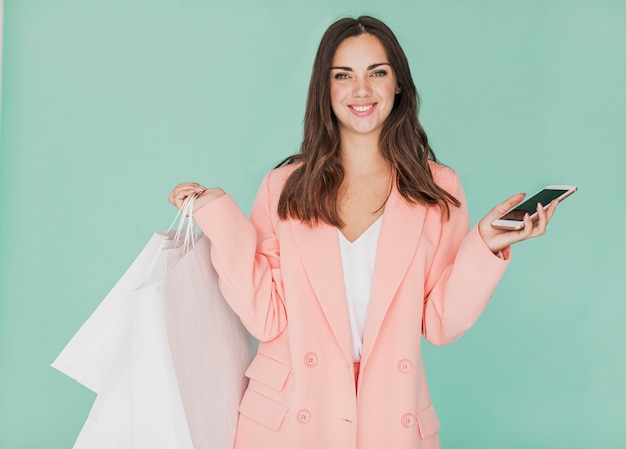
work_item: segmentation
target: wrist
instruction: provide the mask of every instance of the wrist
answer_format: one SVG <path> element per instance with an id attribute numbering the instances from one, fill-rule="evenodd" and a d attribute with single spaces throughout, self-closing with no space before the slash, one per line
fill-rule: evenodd
<path id="1" fill-rule="evenodd" d="M 193 212 L 195 212 L 221 197 L 226 194 L 224 190 L 220 188 L 211 188 L 205 190 L 201 195 L 201 196 L 197 198 L 194 204 L 194 208 Z"/>

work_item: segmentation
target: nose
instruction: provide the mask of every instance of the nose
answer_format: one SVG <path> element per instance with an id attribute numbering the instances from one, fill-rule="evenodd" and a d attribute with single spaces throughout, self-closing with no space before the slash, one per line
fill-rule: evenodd
<path id="1" fill-rule="evenodd" d="M 354 97 L 359 98 L 365 98 L 370 95 L 371 91 L 368 77 L 356 77 L 355 80 L 353 92 Z"/>

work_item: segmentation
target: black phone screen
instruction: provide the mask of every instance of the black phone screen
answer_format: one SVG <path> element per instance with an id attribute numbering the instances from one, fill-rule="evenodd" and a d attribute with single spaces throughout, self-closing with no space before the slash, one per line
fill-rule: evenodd
<path id="1" fill-rule="evenodd" d="M 527 213 L 531 215 L 536 212 L 537 204 L 540 203 L 545 206 L 558 197 L 567 192 L 565 189 L 554 190 L 550 189 L 545 189 L 526 200 L 504 215 L 501 219 L 504 220 L 523 221 L 524 215 Z"/>

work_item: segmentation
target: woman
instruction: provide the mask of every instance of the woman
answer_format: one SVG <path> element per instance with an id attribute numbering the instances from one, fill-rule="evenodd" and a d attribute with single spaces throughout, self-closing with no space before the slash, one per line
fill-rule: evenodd
<path id="1" fill-rule="evenodd" d="M 471 230 L 463 191 L 454 171 L 437 163 L 418 118 L 418 98 L 406 58 L 391 29 L 373 17 L 343 18 L 329 27 L 321 41 L 314 64 L 307 102 L 302 150 L 265 176 L 248 220 L 228 195 L 218 188 L 207 189 L 194 182 L 177 185 L 169 198 L 179 208 L 187 195 L 198 194 L 193 215 L 212 243 L 212 257 L 224 296 L 252 334 L 260 340 L 259 351 L 246 373 L 251 381 L 241 403 L 236 448 L 307 449 L 439 448 L 439 423 L 429 396 L 420 350 L 420 334 L 436 345 L 450 343 L 470 328 L 484 308 L 508 263 L 511 244 L 544 233 L 557 204 L 538 208 L 539 218 L 535 223 L 526 217 L 524 230 L 506 232 L 492 228 L 490 223 L 524 198 L 518 194 L 493 209 Z"/>

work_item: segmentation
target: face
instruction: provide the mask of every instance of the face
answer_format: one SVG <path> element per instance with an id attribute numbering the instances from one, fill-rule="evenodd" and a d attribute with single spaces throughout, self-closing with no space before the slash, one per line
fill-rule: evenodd
<path id="1" fill-rule="evenodd" d="M 333 58 L 330 76 L 330 93 L 332 109 L 338 120 L 341 137 L 347 137 L 348 134 L 369 135 L 377 139 L 384 123 L 391 111 L 394 103 L 395 95 L 400 92 L 395 75 L 388 61 L 385 49 L 377 38 L 369 34 L 363 34 L 348 38 L 339 45 Z"/>

